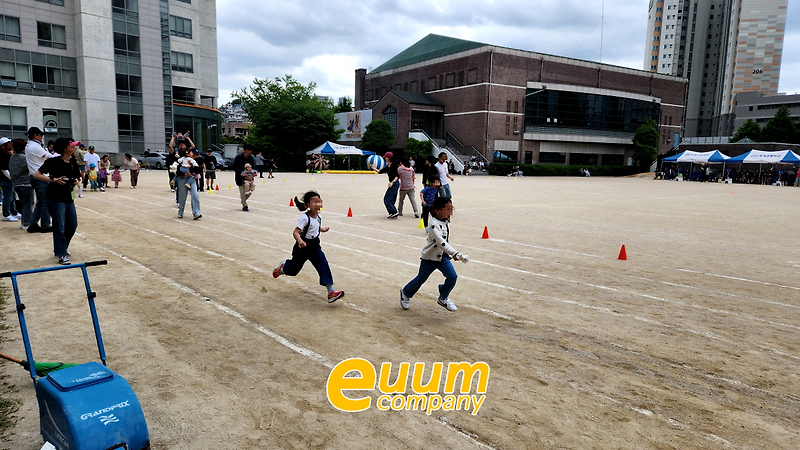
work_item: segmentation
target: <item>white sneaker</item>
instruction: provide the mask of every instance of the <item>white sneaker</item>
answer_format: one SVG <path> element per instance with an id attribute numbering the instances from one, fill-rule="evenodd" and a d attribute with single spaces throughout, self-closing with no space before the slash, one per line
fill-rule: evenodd
<path id="1" fill-rule="evenodd" d="M 401 289 L 400 294 L 400 302 L 401 306 L 404 310 L 408 310 L 410 307 L 410 298 L 405 295 L 403 291 L 403 289 Z"/>
<path id="2" fill-rule="evenodd" d="M 22 214 L 20 213 L 18 213 L 14 215 L 17 219 L 22 219 Z"/>
<path id="3" fill-rule="evenodd" d="M 27 230 L 29 226 L 27 225 L 25 225 L 21 224 L 20 227 L 23 230 L 27 231 Z"/>
<path id="4" fill-rule="evenodd" d="M 83 198 L 83 195 L 81 194 L 78 195 L 79 198 Z"/>
<path id="5" fill-rule="evenodd" d="M 448 298 L 444 299 L 439 298 L 441 299 L 438 300 L 438 304 L 443 307 L 450 311 L 456 311 L 457 309 L 456 305 Z"/>
<path id="6" fill-rule="evenodd" d="M 6 216 L 4 217 L 3 217 L 2 221 L 8 222 L 12 222 L 19 221 L 19 220 L 20 219 L 15 216 Z"/>

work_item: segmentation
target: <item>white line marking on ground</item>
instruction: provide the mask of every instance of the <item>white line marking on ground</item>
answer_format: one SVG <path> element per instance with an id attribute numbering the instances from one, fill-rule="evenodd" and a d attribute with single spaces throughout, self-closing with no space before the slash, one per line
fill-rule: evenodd
<path id="1" fill-rule="evenodd" d="M 322 364 L 330 369 L 334 367 L 330 360 L 316 353 L 311 350 L 296 344 L 282 336 L 260 325 L 253 325 L 242 315 L 231 308 L 218 303 L 212 300 L 187 286 L 181 284 L 130 258 L 120 254 L 115 251 L 96 242 L 91 241 L 93 245 L 129 263 L 149 272 L 182 291 L 204 300 L 227 314 L 240 320 L 245 324 L 250 325 L 263 334 L 268 336 L 280 344 L 306 357 Z M 89 239 L 84 233 L 75 233 L 85 240 L 89 241 Z"/>

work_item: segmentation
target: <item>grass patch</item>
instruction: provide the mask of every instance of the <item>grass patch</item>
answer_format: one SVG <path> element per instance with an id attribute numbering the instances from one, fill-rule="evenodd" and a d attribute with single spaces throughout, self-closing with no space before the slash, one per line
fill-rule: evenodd
<path id="1" fill-rule="evenodd" d="M 6 374 L 0 377 L 0 441 L 3 440 L 12 433 L 17 422 L 17 418 L 15 414 L 19 408 L 19 402 L 12 398 L 7 397 L 8 394 L 17 391 L 15 385 L 8 383 Z M 10 293 L 5 285 L 0 284 L 0 342 L 5 341 L 5 334 L 7 329 L 5 308 L 10 297 Z"/>

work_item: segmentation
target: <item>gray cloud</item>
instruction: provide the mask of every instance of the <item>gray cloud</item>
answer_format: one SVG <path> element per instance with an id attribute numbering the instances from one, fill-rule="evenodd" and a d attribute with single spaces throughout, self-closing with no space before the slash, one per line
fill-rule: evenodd
<path id="1" fill-rule="evenodd" d="M 596 61 L 639 69 L 643 67 L 648 2 L 641 0 L 605 1 L 602 58 L 600 49 L 601 3 L 582 0 L 540 0 L 532 3 L 515 0 L 423 0 L 414 2 L 402 0 L 367 0 L 345 3 L 320 0 L 297 1 L 274 0 L 218 0 L 218 38 L 221 102 L 227 102 L 226 93 L 247 87 L 254 77 L 271 78 L 292 74 L 304 84 L 314 80 L 318 85 L 318 93 L 335 97 L 346 95 L 353 96 L 353 74 L 355 69 L 376 67 L 430 33 L 434 33 L 506 47 Z M 800 90 L 797 72 L 800 65 L 800 11 L 789 5 L 780 90 L 792 93 Z"/>

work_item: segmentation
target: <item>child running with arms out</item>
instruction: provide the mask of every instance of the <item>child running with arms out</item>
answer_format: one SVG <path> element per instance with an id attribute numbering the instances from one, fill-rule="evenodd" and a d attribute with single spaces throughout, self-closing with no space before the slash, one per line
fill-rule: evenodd
<path id="1" fill-rule="evenodd" d="M 450 293 L 456 284 L 457 274 L 450 260 L 461 261 L 465 263 L 469 261 L 469 257 L 458 252 L 449 244 L 450 226 L 450 217 L 454 209 L 451 199 L 447 197 L 439 197 L 434 200 L 432 214 L 428 228 L 428 237 L 426 246 L 422 250 L 419 272 L 417 276 L 401 289 L 400 296 L 400 304 L 403 309 L 408 310 L 410 306 L 410 300 L 427 280 L 434 270 L 439 270 L 445 277 L 444 283 L 438 285 L 439 291 L 438 304 L 450 311 L 456 311 L 457 307 L 449 298 Z"/>
<path id="2" fill-rule="evenodd" d="M 332 303 L 346 295 L 344 291 L 334 291 L 333 279 L 327 259 L 321 249 L 319 235 L 323 232 L 327 232 L 331 227 L 321 227 L 322 218 L 319 213 L 323 206 L 323 202 L 319 194 L 313 190 L 304 194 L 302 202 L 295 196 L 295 203 L 300 211 L 306 211 L 299 219 L 293 232 L 293 236 L 296 242 L 292 250 L 292 258 L 281 263 L 273 272 L 273 277 L 277 278 L 281 275 L 294 276 L 299 273 L 306 261 L 310 261 L 319 274 L 320 280 L 320 285 L 326 286 L 328 303 Z"/>

